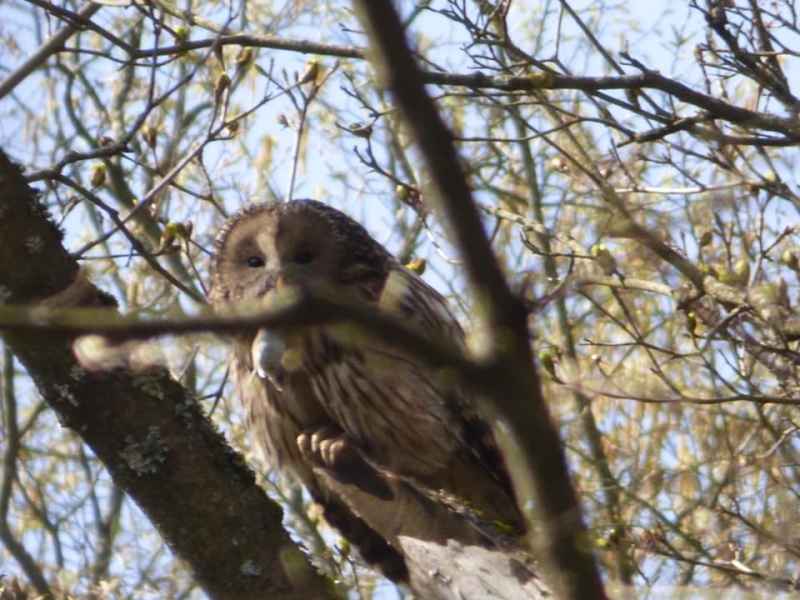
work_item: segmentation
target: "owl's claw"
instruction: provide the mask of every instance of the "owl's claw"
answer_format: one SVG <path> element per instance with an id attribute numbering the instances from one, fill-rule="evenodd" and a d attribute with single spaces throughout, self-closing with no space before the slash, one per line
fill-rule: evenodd
<path id="1" fill-rule="evenodd" d="M 336 426 L 332 425 L 325 425 L 319 428 L 306 430 L 297 437 L 297 444 L 304 457 L 311 462 L 330 469 L 340 469 L 348 464 L 356 455 L 356 450 L 351 439 Z"/>

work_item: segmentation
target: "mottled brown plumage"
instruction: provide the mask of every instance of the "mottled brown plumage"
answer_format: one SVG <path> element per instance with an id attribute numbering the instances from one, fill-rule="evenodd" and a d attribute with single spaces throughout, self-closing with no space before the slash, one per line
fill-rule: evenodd
<path id="1" fill-rule="evenodd" d="M 353 445 L 377 466 L 436 490 L 444 490 L 466 501 L 488 519 L 501 521 L 521 532 L 523 524 L 506 470 L 489 426 L 479 417 L 472 398 L 456 387 L 443 387 L 437 373 L 406 353 L 371 336 L 354 337 L 349 327 L 334 324 L 264 330 L 236 336 L 233 346 L 233 368 L 251 434 L 273 465 L 293 472 L 310 490 L 315 499 L 331 510 L 330 520 L 348 537 L 362 537 L 361 549 L 366 559 L 385 563 L 383 568 L 398 569 L 391 550 L 370 537 L 370 529 L 320 486 L 297 441 L 336 442 L 323 447 L 323 456 L 334 459 L 325 451 Z M 394 259 L 363 227 L 339 211 L 315 201 L 304 200 L 281 204 L 264 204 L 251 207 L 234 216 L 218 235 L 211 267 L 211 300 L 216 307 L 248 299 L 270 304 L 283 288 L 294 284 L 334 292 L 358 304 L 378 306 L 430 338 L 459 349 L 464 347 L 464 334 L 443 297 Z"/>

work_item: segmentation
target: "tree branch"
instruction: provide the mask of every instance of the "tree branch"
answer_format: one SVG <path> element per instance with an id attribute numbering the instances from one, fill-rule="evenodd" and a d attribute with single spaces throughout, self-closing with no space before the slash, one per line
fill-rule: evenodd
<path id="1" fill-rule="evenodd" d="M 12 532 L 8 522 L 10 502 L 14 486 L 20 447 L 20 433 L 17 426 L 17 401 L 14 395 L 14 370 L 12 353 L 5 347 L 3 351 L 2 376 L 0 380 L 0 400 L 2 400 L 2 414 L 4 418 L 3 428 L 5 432 L 5 449 L 2 460 L 2 478 L 0 482 L 0 541 L 20 566 L 37 593 L 44 597 L 51 597 L 51 588 L 35 560 Z"/>
<path id="2" fill-rule="evenodd" d="M 377 532 L 403 553 L 409 573 L 410 586 L 418 597 L 434 600 L 539 600 L 553 595 L 532 569 L 533 558 L 520 550 L 518 544 L 491 526 L 484 523 L 471 511 L 453 498 L 443 498 L 433 492 L 427 492 L 402 479 L 378 470 L 357 454 L 345 465 L 338 465 L 335 471 L 319 466 L 314 467 L 315 475 Z"/>
<path id="3" fill-rule="evenodd" d="M 66 24 L 40 46 L 35 52 L 0 83 L 0 99 L 7 95 L 22 81 L 37 69 L 52 55 L 62 51 L 65 43 L 79 28 L 79 23 L 84 23 L 102 7 L 101 3 L 86 2 L 76 13 L 72 13 L 70 17 L 75 23 Z"/>
<path id="4" fill-rule="evenodd" d="M 713 96 L 693 89 L 656 71 L 644 70 L 641 74 L 597 77 L 585 77 L 544 72 L 521 76 L 493 76 L 482 72 L 459 73 L 419 70 L 421 81 L 426 84 L 514 92 L 539 92 L 545 90 L 579 90 L 589 94 L 611 90 L 655 90 L 660 91 L 705 112 L 700 117 L 663 119 L 670 129 L 666 132 L 659 130 L 658 137 L 687 128 L 696 128 L 701 122 L 716 119 L 736 124 L 748 130 L 762 130 L 781 134 L 783 138 L 768 141 L 774 144 L 785 144 L 800 139 L 800 129 L 792 117 L 782 117 L 737 106 Z M 318 43 L 305 40 L 293 40 L 272 36 L 233 33 L 203 40 L 193 40 L 170 46 L 138 50 L 131 55 L 131 59 L 178 55 L 187 51 L 229 45 L 280 50 L 302 53 L 364 60 L 368 57 L 366 50 L 360 47 Z M 655 134 L 650 132 L 634 137 L 633 141 L 644 142 Z"/>

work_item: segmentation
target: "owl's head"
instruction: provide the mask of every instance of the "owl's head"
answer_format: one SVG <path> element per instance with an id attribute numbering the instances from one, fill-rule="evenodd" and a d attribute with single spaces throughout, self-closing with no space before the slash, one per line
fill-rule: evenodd
<path id="1" fill-rule="evenodd" d="M 393 259 L 386 249 L 371 237 L 362 226 L 338 210 L 313 200 L 297 200 L 286 203 L 272 203 L 253 205 L 234 215 L 222 228 L 216 239 L 211 265 L 211 299 L 214 304 L 254 299 L 267 295 L 275 289 L 280 280 L 288 284 L 321 285 L 345 294 L 357 293 L 366 299 L 377 298 Z"/>

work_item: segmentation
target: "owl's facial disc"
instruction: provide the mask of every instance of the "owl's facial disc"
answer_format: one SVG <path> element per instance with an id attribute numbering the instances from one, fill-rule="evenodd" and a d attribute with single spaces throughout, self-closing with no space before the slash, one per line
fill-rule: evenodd
<path id="1" fill-rule="evenodd" d="M 304 223 L 305 227 L 298 227 L 295 222 L 287 223 L 279 221 L 276 229 L 251 232 L 249 236 L 242 236 L 234 247 L 235 267 L 240 274 L 238 281 L 243 284 L 243 296 L 254 299 L 269 296 L 276 292 L 280 293 L 283 288 L 294 286 L 315 286 L 321 283 L 329 283 L 330 273 L 334 271 L 332 262 L 337 255 L 335 245 L 323 236 L 316 235 L 313 228 L 308 227 L 309 223 Z"/>
<path id="2" fill-rule="evenodd" d="M 360 226 L 337 211 L 311 201 L 256 206 L 234 218 L 218 238 L 213 274 L 212 294 L 219 300 L 231 301 L 263 299 L 280 291 L 279 287 L 329 288 L 339 292 L 363 294 L 374 301 L 374 295 L 381 287 L 389 256 Z"/>

